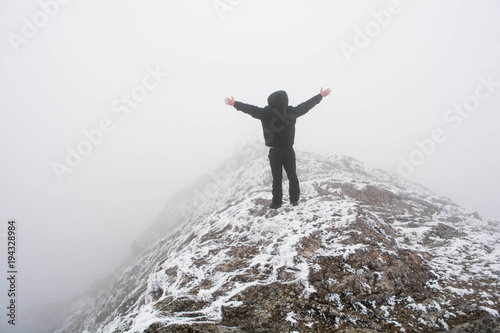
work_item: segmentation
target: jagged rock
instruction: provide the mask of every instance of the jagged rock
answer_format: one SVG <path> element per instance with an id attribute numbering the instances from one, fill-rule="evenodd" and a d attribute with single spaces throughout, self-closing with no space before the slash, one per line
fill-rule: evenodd
<path id="1" fill-rule="evenodd" d="M 489 332 L 499 332 L 500 258 L 499 222 L 483 218 L 475 212 L 462 208 L 422 187 L 345 157 L 306 153 L 297 155 L 303 198 L 298 207 L 285 206 L 277 210 L 270 209 L 269 174 L 262 176 L 262 168 L 268 168 L 265 159 L 259 159 L 242 167 L 212 194 L 220 200 L 209 203 L 182 226 L 155 243 L 130 266 L 109 292 L 94 300 L 92 307 L 68 320 L 59 332 L 145 332 L 150 333 L 183 332 Z"/>

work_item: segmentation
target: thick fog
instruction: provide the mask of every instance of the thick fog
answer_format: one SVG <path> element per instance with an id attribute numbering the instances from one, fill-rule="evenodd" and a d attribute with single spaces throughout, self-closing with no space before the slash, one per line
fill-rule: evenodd
<path id="1" fill-rule="evenodd" d="M 321 87 L 331 88 L 333 93 L 297 122 L 295 151 L 313 151 L 347 155 L 379 168 L 408 178 L 490 218 L 500 219 L 499 143 L 500 139 L 500 0 L 420 1 L 240 0 L 142 1 L 50 0 L 30 1 L 0 0 L 0 5 L 0 189 L 1 277 L 7 276 L 7 222 L 15 218 L 17 225 L 17 321 L 20 325 L 31 308 L 69 298 L 89 290 L 94 281 L 108 276 L 131 252 L 131 246 L 161 212 L 167 200 L 207 172 L 223 164 L 247 139 L 261 135 L 260 122 L 224 104 L 224 98 L 232 96 L 239 101 L 265 107 L 269 93 L 285 89 L 293 106 L 319 93 Z M 8 282 L 2 277 L 1 308 L 6 310 Z M 15 331 L 2 312 L 1 332 Z"/>

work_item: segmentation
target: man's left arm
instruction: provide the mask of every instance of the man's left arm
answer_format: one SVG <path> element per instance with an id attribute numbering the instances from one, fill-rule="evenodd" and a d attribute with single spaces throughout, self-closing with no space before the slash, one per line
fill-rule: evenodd
<path id="1" fill-rule="evenodd" d="M 225 101 L 226 104 L 232 106 L 238 110 L 248 114 L 255 118 L 260 119 L 262 118 L 262 113 L 264 112 L 263 108 L 248 104 L 236 101 L 235 101 L 234 97 L 230 97 L 232 98 L 226 98 Z"/>

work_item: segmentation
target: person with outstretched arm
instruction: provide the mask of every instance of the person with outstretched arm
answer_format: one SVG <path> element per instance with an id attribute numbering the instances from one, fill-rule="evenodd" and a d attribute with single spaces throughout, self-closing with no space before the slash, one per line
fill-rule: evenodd
<path id="1" fill-rule="evenodd" d="M 298 178 L 296 172 L 296 159 L 293 147 L 295 134 L 295 127 L 296 119 L 305 114 L 325 97 L 331 93 L 330 89 L 323 90 L 322 87 L 320 93 L 308 100 L 294 107 L 288 104 L 288 94 L 284 91 L 277 91 L 271 94 L 268 98 L 268 105 L 263 108 L 237 101 L 233 97 L 225 99 L 225 103 L 261 121 L 266 146 L 270 147 L 268 158 L 270 163 L 273 178 L 272 193 L 272 201 L 270 208 L 276 209 L 282 206 L 282 170 L 285 169 L 289 182 L 289 195 L 290 203 L 295 206 L 299 204 L 300 188 Z"/>

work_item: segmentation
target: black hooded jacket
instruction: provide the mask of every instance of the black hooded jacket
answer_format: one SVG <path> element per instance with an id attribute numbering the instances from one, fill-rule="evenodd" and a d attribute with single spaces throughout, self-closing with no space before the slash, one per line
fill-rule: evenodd
<path id="1" fill-rule="evenodd" d="M 262 108 L 236 101 L 234 105 L 235 108 L 248 114 L 255 118 L 260 119 L 262 124 L 266 146 L 284 148 L 294 146 L 295 128 L 296 119 L 306 113 L 323 99 L 320 93 L 307 101 L 295 107 L 288 105 L 288 97 L 286 91 L 277 91 L 268 96 L 268 106 Z"/>

